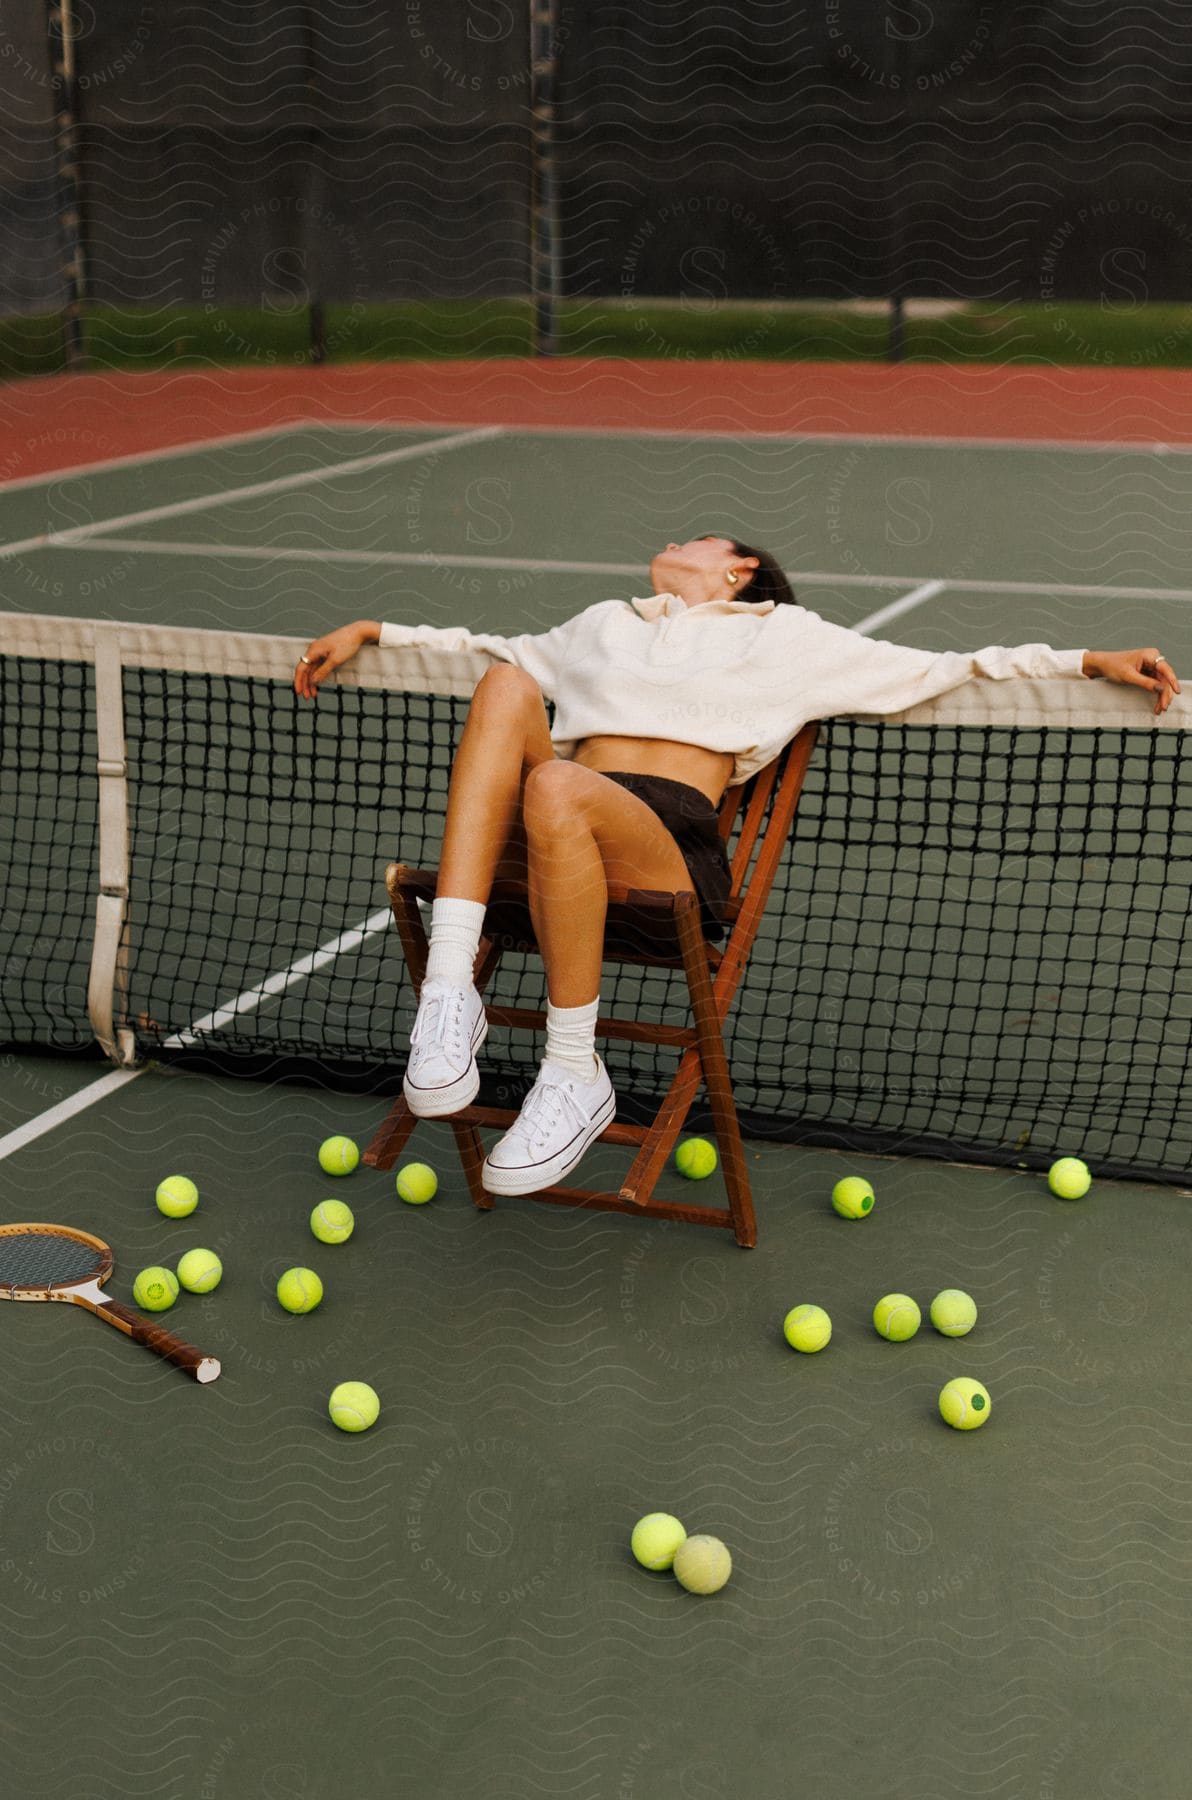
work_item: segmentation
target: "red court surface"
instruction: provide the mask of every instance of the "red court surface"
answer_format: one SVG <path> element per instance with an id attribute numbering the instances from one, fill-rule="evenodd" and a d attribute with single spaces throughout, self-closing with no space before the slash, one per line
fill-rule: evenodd
<path id="1" fill-rule="evenodd" d="M 52 377 L 9 384 L 0 403 L 0 482 L 308 419 L 337 422 L 469 423 L 579 430 L 675 430 L 693 434 L 772 433 L 1192 445 L 1192 371 L 942 364 L 734 363 L 565 358 L 364 364 L 114 372 Z"/>

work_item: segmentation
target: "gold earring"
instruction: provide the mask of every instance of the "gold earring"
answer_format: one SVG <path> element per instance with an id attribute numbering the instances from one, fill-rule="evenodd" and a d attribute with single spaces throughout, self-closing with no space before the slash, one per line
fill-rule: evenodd
<path id="1" fill-rule="evenodd" d="M 730 570 L 726 572 L 726 578 L 729 584 L 735 586 L 739 580 L 736 571 Z"/>

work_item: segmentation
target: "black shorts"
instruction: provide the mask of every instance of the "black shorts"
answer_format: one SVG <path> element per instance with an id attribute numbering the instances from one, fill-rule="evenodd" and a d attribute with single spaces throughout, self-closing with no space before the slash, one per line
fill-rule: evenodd
<path id="1" fill-rule="evenodd" d="M 647 803 L 674 837 L 683 856 L 699 901 L 704 935 L 709 941 L 717 942 L 724 936 L 723 907 L 731 892 L 732 879 L 726 851 L 719 832 L 719 812 L 705 794 L 694 786 L 659 776 L 636 773 L 600 771 L 609 779 L 616 782 Z"/>

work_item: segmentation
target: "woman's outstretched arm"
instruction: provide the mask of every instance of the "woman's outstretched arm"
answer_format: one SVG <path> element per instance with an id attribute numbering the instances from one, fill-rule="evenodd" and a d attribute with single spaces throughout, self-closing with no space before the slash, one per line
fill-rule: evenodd
<path id="1" fill-rule="evenodd" d="M 1146 689 L 1156 695 L 1155 712 L 1164 712 L 1181 689 L 1174 670 L 1153 647 L 1128 651 L 1057 650 L 1039 642 L 1008 647 L 991 646 L 969 652 L 931 652 L 871 638 L 805 611 L 779 609 L 773 616 L 779 631 L 789 638 L 784 684 L 789 690 L 790 668 L 795 670 L 802 716 L 822 718 L 845 713 L 891 714 L 938 697 L 974 679 L 1101 677 Z"/>
<path id="2" fill-rule="evenodd" d="M 422 645 L 445 651 L 470 651 L 486 656 L 490 662 L 506 662 L 529 673 L 549 700 L 554 697 L 558 672 L 566 663 L 575 628 L 584 615 L 580 614 L 544 632 L 507 637 L 486 633 L 475 633 L 462 626 L 438 627 L 426 624 L 410 625 L 359 620 L 341 627 L 311 642 L 295 672 L 294 689 L 300 698 L 315 699 L 320 685 L 368 642 L 387 648 Z"/>

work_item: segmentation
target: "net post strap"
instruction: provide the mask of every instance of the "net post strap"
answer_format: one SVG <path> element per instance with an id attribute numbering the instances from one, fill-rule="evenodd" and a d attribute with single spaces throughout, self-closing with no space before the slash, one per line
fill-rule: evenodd
<path id="1" fill-rule="evenodd" d="M 96 898 L 95 928 L 88 982 L 88 1014 L 94 1035 L 108 1057 L 119 1066 L 132 1066 L 136 1061 L 135 1035 L 128 1029 L 117 1030 L 114 1022 L 118 1007 L 127 994 L 128 972 L 129 827 L 128 822 L 128 789 L 120 631 L 118 624 L 94 623 L 94 673 L 98 792 L 99 888 Z"/>

